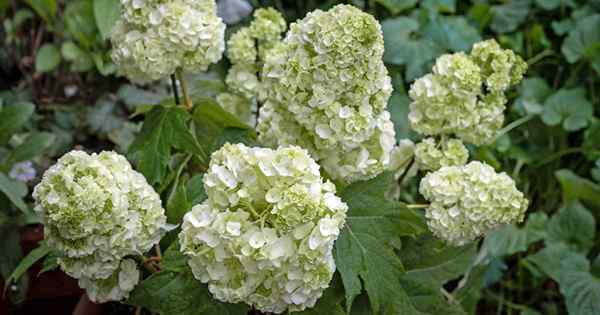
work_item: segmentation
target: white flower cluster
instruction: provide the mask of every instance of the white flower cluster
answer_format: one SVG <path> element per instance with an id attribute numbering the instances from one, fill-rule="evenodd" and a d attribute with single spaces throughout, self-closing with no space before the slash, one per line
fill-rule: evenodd
<path id="1" fill-rule="evenodd" d="M 415 152 L 415 159 L 419 169 L 434 171 L 445 166 L 458 166 L 466 164 L 469 157 L 469 153 L 467 149 L 461 141 L 457 139 L 443 139 L 439 144 L 432 138 L 427 138 L 416 145 Z"/>
<path id="2" fill-rule="evenodd" d="M 228 48 L 227 55 L 232 65 L 227 74 L 226 81 L 229 91 L 218 96 L 217 100 L 224 109 L 232 113 L 250 125 L 255 125 L 255 117 L 253 113 L 256 109 L 255 103 L 260 87 L 259 74 L 268 51 L 277 43 L 281 41 L 281 35 L 286 29 L 287 25 L 282 15 L 276 10 L 272 8 L 262 8 L 254 11 L 254 19 L 248 27 L 242 28 L 232 35 L 228 42 Z"/>
<path id="3" fill-rule="evenodd" d="M 57 163 L 45 172 L 42 180 L 35 188 L 33 195 L 36 202 L 35 210 L 41 215 L 45 228 L 45 235 L 48 245 L 60 252 L 59 264 L 64 271 L 71 276 L 79 279 L 80 286 L 87 289 L 91 300 L 97 302 L 125 299 L 139 280 L 139 274 L 132 261 L 124 258 L 131 255 L 141 255 L 157 243 L 164 234 L 166 226 L 166 220 L 159 196 L 140 173 L 134 171 L 129 163 L 124 157 L 113 152 L 105 152 L 90 155 L 82 151 L 71 151 L 59 159 Z"/>
<path id="4" fill-rule="evenodd" d="M 461 52 L 449 55 L 443 55 L 437 59 L 432 73 L 428 74 L 414 82 L 408 94 L 413 101 L 410 105 L 409 120 L 413 129 L 418 132 L 425 135 L 453 135 L 466 142 L 478 145 L 486 144 L 492 141 L 503 124 L 504 118 L 503 114 L 507 100 L 504 94 L 509 87 L 518 83 L 522 78 L 527 66 L 525 62 L 511 51 L 502 49 L 494 40 L 488 40 L 474 45 L 470 55 Z"/>
<path id="5" fill-rule="evenodd" d="M 438 171 L 427 174 L 420 183 L 420 192 L 431 204 L 426 210 L 427 223 L 431 231 L 438 237 L 453 245 L 459 246 L 472 241 L 498 226 L 522 221 L 529 202 L 516 188 L 514 181 L 504 173 L 497 174 L 491 166 L 474 160 L 465 166 L 456 166 L 442 167 Z"/>
<path id="6" fill-rule="evenodd" d="M 260 111 L 258 127 L 260 141 L 264 144 L 275 147 L 279 145 L 299 145 L 309 150 L 312 157 L 318 161 L 331 178 L 347 183 L 376 176 L 388 167 L 391 151 L 395 143 L 394 130 L 386 105 L 392 91 L 391 81 L 382 59 L 384 48 L 380 24 L 371 16 L 350 5 L 339 5 L 326 12 L 317 10 L 308 14 L 304 19 L 292 24 L 283 44 L 275 46 L 270 51 L 262 73 L 264 86 L 261 90 L 264 104 Z"/>
<path id="7" fill-rule="evenodd" d="M 122 6 L 122 17 L 113 28 L 111 40 L 113 45 L 112 59 L 119 68 L 120 72 L 135 82 L 144 83 L 160 79 L 174 73 L 177 68 L 184 68 L 188 71 L 205 71 L 210 64 L 218 62 L 221 58 L 224 48 L 224 39 L 225 25 L 216 14 L 216 5 L 214 0 L 121 0 Z"/>
<path id="8" fill-rule="evenodd" d="M 189 258 L 188 263 L 197 279 L 208 284 L 209 290 L 216 299 L 231 303 L 245 302 L 263 312 L 281 313 L 285 311 L 299 311 L 313 306 L 328 286 L 335 270 L 332 248 L 345 221 L 347 206 L 336 194 L 335 185 L 321 179 L 318 166 L 305 150 L 298 147 L 287 147 L 274 150 L 263 148 L 253 148 L 240 144 L 225 144 L 221 149 L 213 154 L 208 171 L 203 179 L 208 198 L 204 203 L 195 206 L 184 217 L 180 238 L 181 250 Z"/>

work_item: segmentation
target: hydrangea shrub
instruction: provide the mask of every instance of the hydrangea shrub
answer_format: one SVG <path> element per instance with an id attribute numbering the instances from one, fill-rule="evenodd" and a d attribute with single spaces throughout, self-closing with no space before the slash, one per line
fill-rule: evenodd
<path id="1" fill-rule="evenodd" d="M 265 313 L 306 312 L 325 314 L 351 312 L 357 296 L 364 293 L 372 313 L 425 313 L 418 287 L 431 291 L 438 307 L 456 307 L 448 302 L 435 276 L 408 269 L 420 264 L 419 257 L 450 251 L 470 252 L 468 246 L 499 226 L 523 221 L 529 201 L 508 175 L 482 162 L 469 160 L 474 146 L 490 144 L 501 135 L 509 89 L 520 82 L 526 69 L 525 61 L 493 40 L 476 43 L 470 51 L 441 55 L 430 72 L 411 85 L 408 120 L 412 129 L 423 139 L 397 141 L 387 105 L 393 89 L 383 58 L 384 45 L 380 23 L 372 16 L 350 5 L 338 5 L 327 11 L 316 10 L 288 27 L 283 15 L 273 8 L 255 10 L 252 21 L 229 36 L 227 56 L 231 64 L 224 79 L 227 89 L 193 108 L 182 77 L 178 76 L 186 107 L 166 101 L 150 109 L 129 155 L 142 173 L 135 171 L 125 157 L 113 152 L 89 153 L 73 150 L 46 171 L 34 192 L 35 208 L 45 227 L 46 246 L 57 254 L 59 268 L 76 279 L 93 302 L 122 301 L 156 313 L 175 314 L 245 314 L 249 308 Z M 224 50 L 224 24 L 217 16 L 214 0 L 121 0 L 122 15 L 112 34 L 113 57 L 121 72 L 134 82 L 146 83 L 183 71 L 205 71 L 209 65 L 219 61 Z M 417 242 L 425 242 L 421 253 L 410 252 Z M 167 219 L 179 229 L 164 237 L 168 229 Z M 405 188 L 419 179 L 418 191 Z"/>

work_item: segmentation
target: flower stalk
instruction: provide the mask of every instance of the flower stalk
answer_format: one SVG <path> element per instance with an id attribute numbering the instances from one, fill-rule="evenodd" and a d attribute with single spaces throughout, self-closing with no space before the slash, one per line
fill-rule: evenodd
<path id="1" fill-rule="evenodd" d="M 181 87 L 181 91 L 183 95 L 183 103 L 186 109 L 190 112 L 193 107 L 193 104 L 188 92 L 187 84 L 184 78 L 183 77 L 183 72 L 182 68 L 177 68 L 175 75 Z"/>

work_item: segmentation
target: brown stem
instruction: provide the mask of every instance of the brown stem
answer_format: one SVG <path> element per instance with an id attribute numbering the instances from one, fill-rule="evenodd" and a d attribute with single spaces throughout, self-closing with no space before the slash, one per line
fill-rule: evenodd
<path id="1" fill-rule="evenodd" d="M 193 104 L 190 98 L 188 91 L 187 84 L 183 77 L 183 72 L 182 68 L 178 68 L 175 73 L 176 76 L 179 82 L 181 87 L 181 91 L 183 95 L 184 104 L 187 110 L 189 111 L 193 108 Z"/>

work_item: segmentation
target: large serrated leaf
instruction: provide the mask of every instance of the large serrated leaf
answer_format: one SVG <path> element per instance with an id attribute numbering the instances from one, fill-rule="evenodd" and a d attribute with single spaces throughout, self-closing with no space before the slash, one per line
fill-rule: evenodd
<path id="1" fill-rule="evenodd" d="M 427 314 L 438 314 L 442 312 L 449 314 L 466 314 L 457 300 L 448 300 L 442 293 L 444 284 L 459 277 L 467 271 L 475 256 L 475 245 L 470 245 L 459 247 L 450 247 L 435 238 L 429 233 L 417 239 L 405 241 L 399 255 L 402 260 L 407 271 L 401 278 L 401 282 L 409 296 L 411 302 L 417 310 Z"/>
<path id="2" fill-rule="evenodd" d="M 208 157 L 205 151 L 200 145 L 191 131 L 187 124 L 191 117 L 184 109 L 178 107 L 162 106 L 157 105 L 147 115 L 141 130 L 130 149 L 130 153 L 139 152 L 139 169 L 146 177 L 151 184 L 158 183 L 166 175 L 166 167 L 172 152 L 172 148 L 176 148 L 195 155 L 201 160 L 206 161 Z"/>
<path id="3" fill-rule="evenodd" d="M 406 312 L 416 312 L 408 300 L 408 296 L 398 281 L 404 272 L 403 265 L 390 244 L 403 236 L 415 236 L 423 232 L 425 228 L 423 219 L 412 211 L 404 207 L 398 202 L 385 200 L 384 194 L 387 190 L 393 177 L 393 174 L 385 173 L 371 180 L 355 183 L 346 188 L 341 194 L 341 198 L 347 203 L 349 208 L 346 225 L 336 243 L 334 253 L 336 264 L 341 275 L 345 290 L 347 311 L 351 309 L 354 298 L 361 293 L 363 288 L 367 292 L 372 309 L 375 313 L 399 310 Z"/>
<path id="4" fill-rule="evenodd" d="M 561 208 L 558 213 L 552 216 L 546 227 L 547 231 L 547 236 L 546 241 L 555 244 L 561 242 L 578 252 L 585 253 L 593 246 L 596 232 L 595 218 L 586 207 L 575 201 L 570 203 L 566 206 Z"/>

